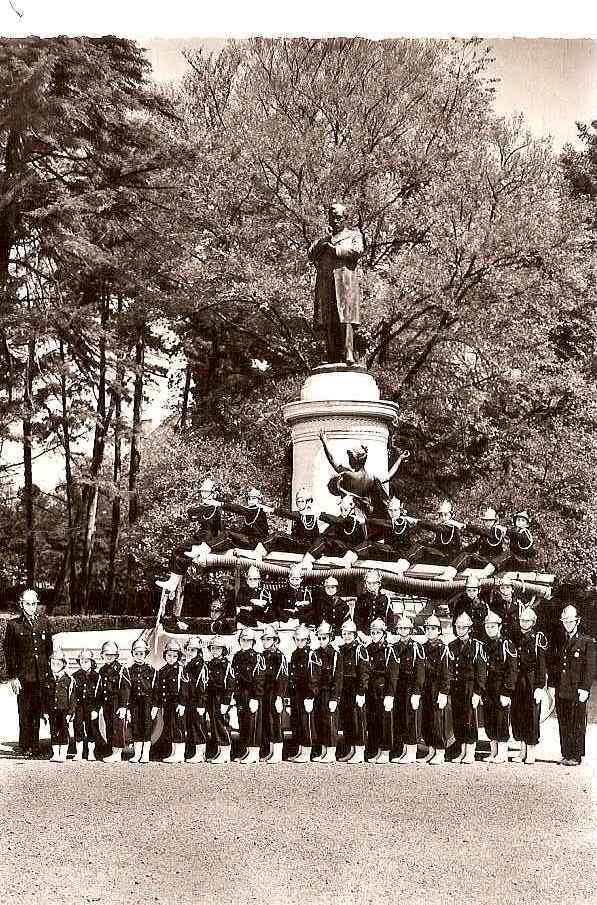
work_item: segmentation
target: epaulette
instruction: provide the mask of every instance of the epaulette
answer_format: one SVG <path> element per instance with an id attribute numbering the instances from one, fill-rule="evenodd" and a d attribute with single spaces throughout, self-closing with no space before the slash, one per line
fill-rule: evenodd
<path id="1" fill-rule="evenodd" d="M 474 639 L 475 643 L 475 651 L 473 659 L 482 658 L 483 662 L 487 662 L 487 658 L 483 644 L 478 639 Z"/>
<path id="2" fill-rule="evenodd" d="M 516 659 L 518 655 L 516 648 L 509 639 L 503 639 L 503 647 L 504 659 L 507 655 Z"/>
<path id="3" fill-rule="evenodd" d="M 421 645 L 417 641 L 413 641 L 413 663 L 415 663 L 417 658 L 425 660 L 425 653 Z"/>
<path id="4" fill-rule="evenodd" d="M 387 668 L 389 660 L 392 656 L 397 664 L 399 662 L 394 649 L 393 645 L 387 645 L 385 653 L 385 664 Z"/>
<path id="5" fill-rule="evenodd" d="M 369 657 L 368 652 L 366 646 L 362 644 L 358 644 L 356 650 L 356 661 L 362 660 L 364 662 L 369 662 Z"/>
<path id="6" fill-rule="evenodd" d="M 308 664 L 309 669 L 314 665 L 319 667 L 322 665 L 314 650 L 310 650 L 309 653 Z"/>

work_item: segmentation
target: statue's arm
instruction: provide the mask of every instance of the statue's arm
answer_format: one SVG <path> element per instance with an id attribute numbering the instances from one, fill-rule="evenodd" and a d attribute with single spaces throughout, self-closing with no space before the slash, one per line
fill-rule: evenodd
<path id="1" fill-rule="evenodd" d="M 349 238 L 344 239 L 341 243 L 334 247 L 336 257 L 349 262 L 355 264 L 362 255 L 364 251 L 364 247 L 361 234 L 358 230 L 354 230 Z"/>
<path id="2" fill-rule="evenodd" d="M 314 241 L 309 247 L 307 254 L 308 260 L 315 263 L 323 253 L 327 244 L 329 243 L 329 237 L 325 236 Z"/>
<path id="3" fill-rule="evenodd" d="M 334 470 L 339 474 L 344 470 L 341 464 L 336 461 L 333 456 L 328 446 L 326 439 L 325 433 L 321 430 L 319 434 L 323 447 L 326 457 L 328 461 Z"/>
<path id="4" fill-rule="evenodd" d="M 380 475 L 379 479 L 382 484 L 389 482 L 394 476 L 398 471 L 403 461 L 410 457 L 410 453 L 407 451 L 403 451 L 405 452 L 400 453 L 396 461 L 388 471 L 386 475 Z"/>

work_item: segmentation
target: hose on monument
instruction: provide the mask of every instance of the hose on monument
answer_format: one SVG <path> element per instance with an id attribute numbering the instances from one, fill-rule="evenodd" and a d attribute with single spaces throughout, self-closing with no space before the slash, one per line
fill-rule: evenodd
<path id="1" fill-rule="evenodd" d="M 409 577 L 384 569 L 382 564 L 376 564 L 376 570 L 383 574 L 385 586 L 416 595 L 422 595 L 432 597 L 446 597 L 464 589 L 466 580 L 462 578 L 443 582 Z M 358 566 L 348 568 L 338 567 L 319 567 L 315 564 L 312 570 L 304 574 L 304 578 L 307 583 L 323 580 L 329 577 L 339 578 L 364 578 L 371 569 Z M 256 564 L 255 561 L 239 558 L 230 554 L 207 554 L 205 565 L 201 564 L 201 568 L 211 571 L 245 571 Z M 531 593 L 539 597 L 547 597 L 550 589 L 538 584 L 526 582 L 521 579 L 513 579 L 512 584 L 514 588 Z M 262 561 L 258 567 L 261 573 L 273 576 L 285 577 L 290 573 L 290 566 Z M 480 578 L 480 587 L 496 586 L 496 578 Z"/>

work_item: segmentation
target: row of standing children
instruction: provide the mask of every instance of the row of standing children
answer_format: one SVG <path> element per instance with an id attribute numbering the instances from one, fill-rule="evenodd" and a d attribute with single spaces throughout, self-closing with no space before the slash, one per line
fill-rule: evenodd
<path id="1" fill-rule="evenodd" d="M 100 709 L 111 750 L 103 762 L 116 763 L 122 759 L 128 718 L 134 746 L 133 764 L 149 762 L 153 722 L 161 708 L 165 738 L 172 747 L 164 763 L 204 762 L 211 730 L 211 745 L 218 753 L 209 762 L 218 764 L 230 762 L 231 734 L 228 716 L 233 697 L 237 707 L 242 764 L 282 761 L 284 698 L 289 695 L 292 738 L 298 753 L 288 759 L 293 763 L 364 762 L 367 748 L 370 764 L 415 764 L 418 742 L 423 737 L 430 751 L 424 762 L 441 765 L 451 739 L 450 712 L 454 738 L 460 747 L 458 763 L 473 763 L 478 736 L 477 711 L 482 701 L 486 730 L 491 746 L 490 762 L 506 762 L 510 727 L 521 744 L 520 762 L 533 763 L 546 677 L 544 635 L 534 630 L 536 615 L 530 608 L 521 612 L 519 643 L 500 637 L 501 617 L 489 611 L 485 623 L 486 641 L 471 638 L 472 619 L 464 612 L 456 619 L 456 638 L 447 645 L 442 639 L 440 620 L 432 614 L 425 622 L 426 641 L 421 644 L 412 637 L 413 623 L 404 616 L 397 621 L 398 642 L 391 644 L 384 621 L 376 618 L 370 626 L 371 642 L 366 646 L 358 638 L 356 625 L 348 620 L 342 627 L 342 645 L 334 647 L 332 627 L 323 622 L 317 629 L 318 648 L 310 647 L 311 632 L 302 625 L 294 631 L 295 648 L 288 663 L 280 649 L 277 629 L 266 625 L 261 638 L 263 652 L 255 650 L 257 635 L 250 627 L 240 631 L 240 648 L 229 661 L 226 639 L 212 638 L 209 643 L 210 659 L 204 661 L 201 638 L 191 637 L 186 644 L 185 661 L 178 641 L 170 638 L 164 651 L 165 666 L 156 671 L 147 661 L 148 645 L 139 638 L 132 647 L 133 663 L 128 669 L 118 661 L 118 646 L 111 640 L 102 645 L 102 666 L 96 671 L 91 651 L 80 651 L 78 670 L 70 678 L 61 652 L 54 651 L 44 693 L 44 711 L 49 719 L 55 761 L 65 761 L 68 742 L 68 723 L 72 721 L 78 761 L 87 747 L 87 760 L 94 760 Z M 339 729 L 343 734 L 344 754 L 336 759 Z"/>

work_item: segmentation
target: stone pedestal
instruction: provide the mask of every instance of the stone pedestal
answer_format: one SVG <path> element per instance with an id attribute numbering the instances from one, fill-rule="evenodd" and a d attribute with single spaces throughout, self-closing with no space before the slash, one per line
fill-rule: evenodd
<path id="1" fill-rule="evenodd" d="M 334 364 L 316 367 L 303 384 L 300 401 L 291 402 L 284 407 L 283 416 L 291 429 L 293 448 L 293 468 L 292 487 L 293 505 L 297 489 L 303 487 L 313 495 L 314 507 L 320 511 L 337 512 L 339 498 L 330 494 L 327 486 L 334 473 L 325 455 L 319 436 L 320 429 L 326 433 L 330 449 L 337 461 L 348 465 L 347 450 L 360 442 L 368 448 L 366 470 L 372 474 L 381 475 L 388 471 L 388 440 L 390 426 L 395 422 L 399 410 L 396 404 L 380 399 L 379 389 L 373 377 L 363 368 Z"/>

